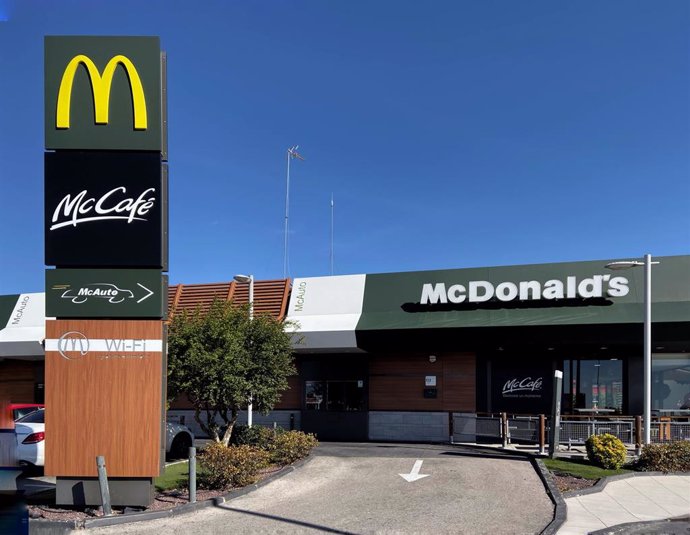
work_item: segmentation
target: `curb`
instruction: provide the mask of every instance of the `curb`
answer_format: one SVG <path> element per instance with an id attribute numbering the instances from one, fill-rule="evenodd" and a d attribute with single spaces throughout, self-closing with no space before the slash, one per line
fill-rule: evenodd
<path id="1" fill-rule="evenodd" d="M 78 521 L 53 521 L 34 519 L 29 519 L 29 531 L 31 535 L 60 535 L 72 533 L 73 530 L 88 529 L 139 522 L 178 516 L 195 512 L 208 507 L 218 507 L 231 500 L 250 493 L 295 470 L 312 460 L 312 454 L 290 465 L 286 466 L 264 479 L 258 482 L 217 497 L 194 503 L 188 503 L 164 510 L 131 513 L 108 517 L 103 517 Z"/>
<path id="2" fill-rule="evenodd" d="M 546 467 L 540 458 L 532 456 L 531 459 L 532 464 L 543 483 L 551 500 L 554 504 L 554 515 L 553 519 L 542 531 L 540 535 L 555 535 L 567 519 L 567 506 L 563 497 L 554 481 L 551 473 Z"/>
<path id="3" fill-rule="evenodd" d="M 690 515 L 679 516 L 667 519 L 652 521 L 636 522 L 620 524 L 592 532 L 588 535 L 609 535 L 629 533 L 630 528 L 638 528 L 643 529 L 646 527 L 652 528 L 664 526 L 667 526 L 672 523 L 681 523 L 681 522 L 690 526 Z M 668 533 L 676 533 L 676 531 L 668 531 Z M 667 533 L 667 531 L 661 531 L 660 533 Z"/>

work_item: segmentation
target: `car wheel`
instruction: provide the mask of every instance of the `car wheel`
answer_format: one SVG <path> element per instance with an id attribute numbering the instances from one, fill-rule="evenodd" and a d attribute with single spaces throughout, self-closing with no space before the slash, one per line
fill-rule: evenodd
<path id="1" fill-rule="evenodd" d="M 170 452 L 168 456 L 171 459 L 186 459 L 189 453 L 189 449 L 192 445 L 192 441 L 190 436 L 185 433 L 181 433 L 176 436 L 173 440 L 171 447 Z"/>

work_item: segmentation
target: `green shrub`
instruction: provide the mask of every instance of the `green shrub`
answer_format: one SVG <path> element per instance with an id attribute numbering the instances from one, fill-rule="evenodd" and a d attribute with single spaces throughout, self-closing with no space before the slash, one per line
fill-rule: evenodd
<path id="1" fill-rule="evenodd" d="M 681 472 L 690 471 L 690 441 L 678 441 L 665 444 L 649 444 L 644 446 L 640 457 L 636 463 L 635 468 L 642 471 L 655 471 L 668 472 L 677 471 Z"/>
<path id="2" fill-rule="evenodd" d="M 199 455 L 199 486 L 203 488 L 223 490 L 228 488 L 245 486 L 256 481 L 258 471 L 269 465 L 269 453 L 263 450 L 249 445 L 225 446 L 221 443 L 214 443 L 208 445 Z"/>
<path id="3" fill-rule="evenodd" d="M 271 456 L 271 460 L 277 464 L 282 465 L 286 465 L 307 456 L 310 452 L 319 443 L 313 434 L 306 434 L 300 431 L 287 431 L 276 436 L 272 446 Z"/>
<path id="4" fill-rule="evenodd" d="M 271 429 L 258 425 L 250 427 L 243 425 L 236 425 L 233 429 L 231 440 L 231 444 L 236 445 L 251 445 L 268 451 L 272 449 L 272 445 L 276 435 L 281 432 L 283 432 L 282 428 Z"/>
<path id="5" fill-rule="evenodd" d="M 593 435 L 588 438 L 586 442 L 587 458 L 594 464 L 605 469 L 618 469 L 623 466 L 626 460 L 627 451 L 625 446 L 620 439 L 613 435 L 609 434 L 602 434 L 600 435 Z"/>

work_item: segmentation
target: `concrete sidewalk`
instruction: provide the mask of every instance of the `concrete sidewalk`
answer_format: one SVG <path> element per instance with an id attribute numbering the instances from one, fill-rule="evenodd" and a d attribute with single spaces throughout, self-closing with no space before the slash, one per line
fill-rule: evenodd
<path id="1" fill-rule="evenodd" d="M 609 481 L 601 491 L 565 498 L 567 509 L 567 520 L 558 531 L 558 535 L 576 535 L 585 534 L 620 524 L 657 520 L 690 515 L 690 475 L 668 475 L 636 473 L 633 477 L 615 478 Z"/>

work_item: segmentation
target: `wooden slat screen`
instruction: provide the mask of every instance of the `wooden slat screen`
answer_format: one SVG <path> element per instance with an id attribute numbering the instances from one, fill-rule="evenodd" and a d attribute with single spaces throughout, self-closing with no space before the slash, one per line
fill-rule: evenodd
<path id="1" fill-rule="evenodd" d="M 437 354 L 437 360 L 433 363 L 429 362 L 428 355 L 373 355 L 370 364 L 369 393 L 369 410 L 426 411 L 474 411 L 476 404 L 475 382 L 476 371 L 475 356 L 471 354 Z M 423 398 L 426 375 L 436 375 L 438 398 Z"/>

